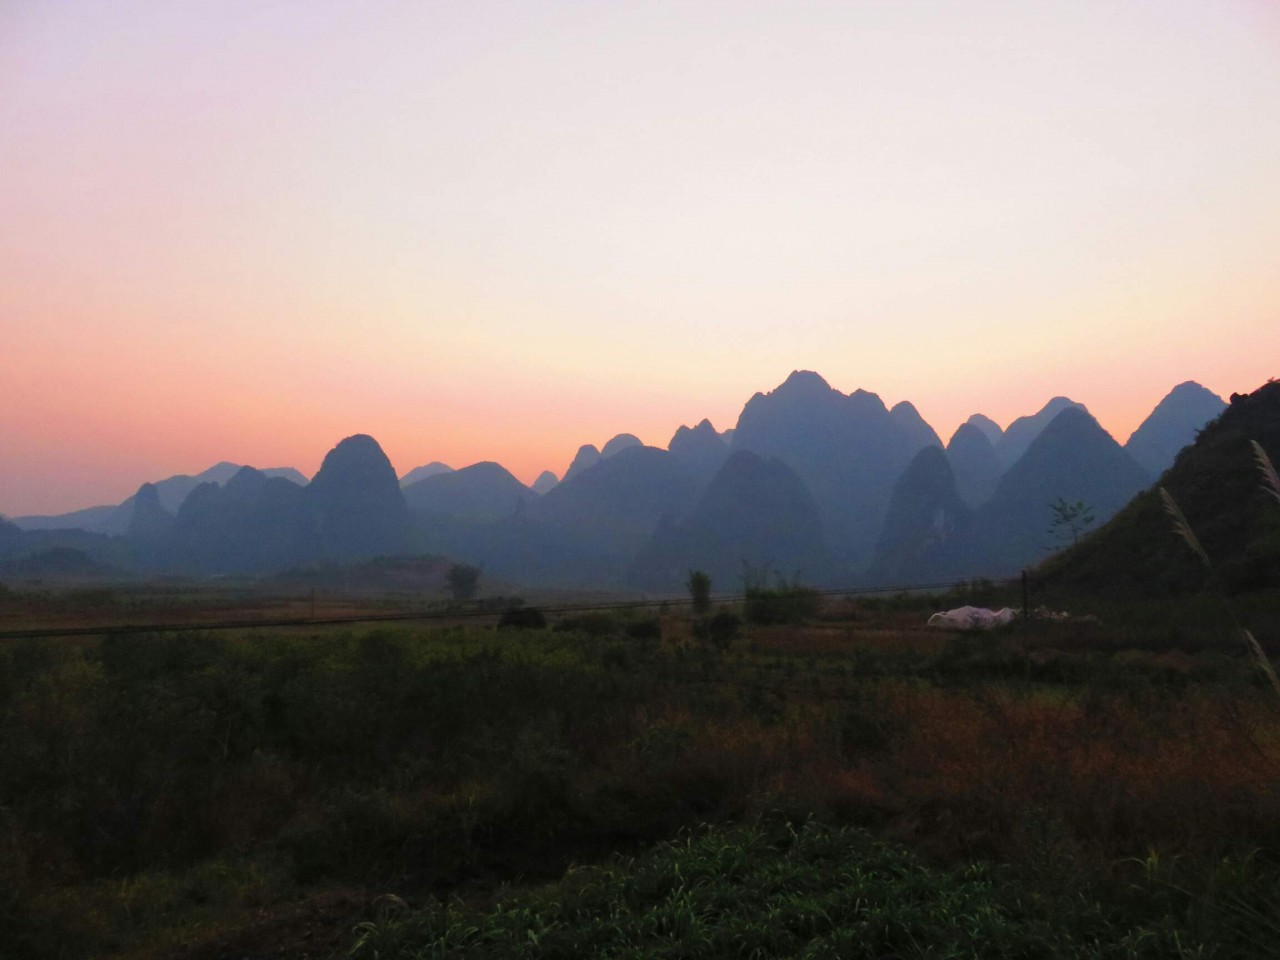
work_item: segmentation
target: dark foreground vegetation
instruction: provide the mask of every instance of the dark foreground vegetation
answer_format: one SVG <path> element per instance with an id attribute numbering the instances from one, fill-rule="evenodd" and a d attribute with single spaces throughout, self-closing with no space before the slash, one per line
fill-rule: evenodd
<path id="1" fill-rule="evenodd" d="M 763 613 L 744 606 L 695 616 L 686 608 L 549 616 L 544 628 L 472 624 L 378 629 L 165 634 L 11 641 L 0 647 L 0 956 L 29 957 L 635 957 L 1275 957 L 1280 938 L 1280 705 L 1210 598 L 1092 610 L 1102 621 L 1039 622 L 980 637 L 924 629 L 929 610 L 965 602 L 1006 603 L 1015 598 L 980 592 L 944 598 L 824 599 L 806 594 Z M 1264 645 L 1280 636 L 1280 596 L 1254 592 L 1235 607 Z"/>

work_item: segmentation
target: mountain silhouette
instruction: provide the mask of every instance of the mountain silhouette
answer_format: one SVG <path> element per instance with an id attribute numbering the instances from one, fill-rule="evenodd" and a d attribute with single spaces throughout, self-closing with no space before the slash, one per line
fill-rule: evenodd
<path id="1" fill-rule="evenodd" d="M 315 560 L 321 552 L 317 521 L 306 490 L 285 477 L 271 477 L 251 467 L 242 467 L 223 486 L 211 481 L 200 485 L 187 496 L 160 546 L 151 555 L 153 564 L 162 568 L 209 574 L 267 573 Z"/>
<path id="2" fill-rule="evenodd" d="M 504 526 L 489 555 L 477 558 L 496 574 L 535 584 L 574 584 L 590 586 L 622 586 L 635 555 L 649 539 L 663 517 L 676 518 L 688 513 L 699 486 L 686 468 L 670 452 L 647 446 L 631 446 L 566 480 L 535 501 Z"/>
<path id="3" fill-rule="evenodd" d="M 666 451 L 644 446 L 633 434 L 617 434 L 600 449 L 582 445 L 562 483 L 545 471 L 531 490 L 494 462 L 453 471 L 438 462 L 413 469 L 400 480 L 375 439 L 349 436 L 330 451 L 312 482 L 290 467 L 263 471 L 224 461 L 195 476 L 179 475 L 145 485 L 124 502 L 53 517 L 28 517 L 0 525 L 0 560 L 79 576 L 89 569 L 256 575 L 326 561 L 348 564 L 418 551 L 485 565 L 488 574 L 531 585 L 680 588 L 690 563 L 736 581 L 744 562 L 814 578 L 839 575 L 878 581 L 1008 573 L 1041 560 L 1062 541 L 1051 529 L 1053 501 L 1086 502 L 1101 523 L 1152 479 L 1133 458 L 1159 466 L 1202 425 L 1201 437 L 1220 438 L 1219 419 L 1269 437 L 1266 419 L 1268 388 L 1241 399 L 1205 426 L 1222 402 L 1191 381 L 1175 387 L 1121 449 L 1080 405 L 1061 396 L 1003 430 L 978 413 L 955 431 L 943 453 L 936 434 L 907 400 L 890 408 L 865 389 L 843 395 L 812 371 L 794 371 L 781 385 L 746 402 L 735 427 L 719 435 L 708 419 L 676 430 Z M 1238 450 L 1197 443 L 1184 448 L 1170 469 L 1213 539 L 1225 507 L 1200 488 L 1211 482 L 1247 498 L 1251 481 L 1249 460 L 1226 480 L 1202 461 L 1208 448 L 1239 459 Z M 1263 535 L 1235 528 L 1220 536 L 1221 561 L 1238 584 L 1267 572 L 1269 513 L 1250 513 Z M 1117 540 L 1113 556 L 1134 558 L 1140 546 Z M 1095 566 L 1124 581 L 1106 558 L 1093 557 L 1082 568 Z M 1139 510 L 1139 526 L 1153 522 Z"/>
<path id="4" fill-rule="evenodd" d="M 725 462 L 688 516 L 683 521 L 669 521 L 659 526 L 634 563 L 631 576 L 636 585 L 651 589 L 680 590 L 691 569 L 703 570 L 725 591 L 738 589 L 745 570 L 768 571 L 809 584 L 830 584 L 839 580 L 843 566 L 824 542 L 820 512 L 802 481 L 781 461 L 738 450 Z"/>
<path id="5" fill-rule="evenodd" d="M 448 516 L 459 520 L 494 521 L 513 515 L 520 506 L 535 498 L 536 494 L 500 465 L 493 462 L 480 462 L 458 470 L 433 475 L 403 487 L 403 496 L 410 509 L 415 512 Z"/>
<path id="6" fill-rule="evenodd" d="M 1054 515 L 1051 504 L 1060 498 L 1068 503 L 1082 502 L 1091 507 L 1098 524 L 1104 522 L 1151 482 L 1151 478 L 1087 412 L 1075 405 L 1064 407 L 1032 442 L 1021 458 L 1003 474 L 991 499 L 975 513 L 974 532 L 977 548 L 973 555 L 979 572 L 985 575 L 1013 574 L 1025 566 L 1043 559 L 1050 550 L 1063 546 L 1050 531 Z"/>
<path id="7" fill-rule="evenodd" d="M 923 444 L 919 436 L 912 436 L 888 410 L 878 396 L 860 389 L 847 396 L 831 388 L 821 376 L 809 371 L 795 371 L 774 392 L 753 395 L 741 412 L 733 438 L 733 450 L 746 450 L 782 460 L 805 483 L 818 507 L 827 541 L 843 560 L 858 567 L 869 561 L 880 532 L 893 484 Z"/>
<path id="8" fill-rule="evenodd" d="M 1210 559 L 1222 585 L 1233 591 L 1268 587 L 1280 582 L 1280 505 L 1264 488 L 1251 440 L 1260 444 L 1274 465 L 1280 464 L 1280 382 L 1270 381 L 1252 393 L 1233 396 L 1221 415 L 1207 424 L 1189 447 L 1182 450 L 1159 482 L 1172 495 Z M 1186 543 L 1175 532 L 1157 489 L 1140 492 L 1118 515 L 1094 534 L 1044 564 L 1042 572 L 1046 580 L 1094 592 L 1157 596 L 1189 593 L 1204 588 L 1207 573 Z"/>
<path id="9" fill-rule="evenodd" d="M 603 460 L 615 455 L 625 449 L 643 445 L 640 439 L 632 434 L 626 433 L 621 433 L 610 439 L 601 450 L 600 455 Z"/>
<path id="10" fill-rule="evenodd" d="M 1197 431 L 1223 411 L 1227 405 L 1224 400 L 1194 381 L 1187 381 L 1175 387 L 1161 401 L 1131 436 L 1124 446 L 1130 455 L 1154 477 L 1158 477 L 1172 465 L 1179 451 L 1194 441 Z"/>
<path id="11" fill-rule="evenodd" d="M 967 419 L 966 424 L 974 427 L 984 434 L 994 449 L 998 446 L 1004 436 L 1004 432 L 995 421 L 980 413 L 974 413 Z"/>
<path id="12" fill-rule="evenodd" d="M 132 514 L 125 535 L 133 540 L 148 541 L 156 541 L 162 539 L 173 525 L 175 520 L 174 516 L 162 507 L 159 491 L 155 484 L 145 483 L 139 489 L 132 499 Z"/>
<path id="13" fill-rule="evenodd" d="M 8 578 L 34 578 L 73 579 L 112 575 L 136 566 L 133 554 L 123 539 L 77 529 L 24 530 L 15 523 L 0 517 L 0 580 Z"/>
<path id="14" fill-rule="evenodd" d="M 705 419 L 692 428 L 683 425 L 676 430 L 668 445 L 668 451 L 680 461 L 697 478 L 705 484 L 711 480 L 729 458 L 730 450 L 709 420 Z"/>
<path id="15" fill-rule="evenodd" d="M 18 526 L 29 530 L 68 529 L 72 528 L 113 535 L 126 535 L 134 514 L 134 495 L 119 504 L 92 507 L 59 515 L 42 515 L 17 518 Z M 206 482 L 224 484 L 241 468 L 238 464 L 222 461 L 196 475 L 175 475 L 153 483 L 163 510 L 172 515 L 177 513 L 184 500 L 197 487 Z M 306 486 L 307 478 L 293 467 L 277 467 L 262 471 L 265 475 L 284 477 L 299 485 Z"/>
<path id="16" fill-rule="evenodd" d="M 990 499 L 998 484 L 1002 471 L 1002 466 L 987 434 L 971 420 L 959 426 L 948 443 L 946 453 L 959 496 L 971 508 L 977 508 Z"/>
<path id="17" fill-rule="evenodd" d="M 400 478 L 400 484 L 402 488 L 421 480 L 440 474 L 453 472 L 453 468 L 448 465 L 438 461 L 434 461 L 414 468 Z"/>
<path id="18" fill-rule="evenodd" d="M 558 484 L 559 480 L 553 472 L 549 470 L 544 470 L 535 480 L 530 488 L 540 495 L 546 493 Z"/>
<path id="19" fill-rule="evenodd" d="M 593 444 L 583 444 L 578 450 L 572 462 L 566 471 L 561 483 L 566 482 L 598 463 L 601 458 L 600 452 Z"/>
<path id="20" fill-rule="evenodd" d="M 901 401 L 890 409 L 889 414 L 907 434 L 918 447 L 933 446 L 941 448 L 942 443 L 939 437 L 932 427 L 921 417 L 914 405 L 907 401 Z"/>
<path id="21" fill-rule="evenodd" d="M 305 490 L 314 513 L 322 558 L 343 561 L 363 560 L 382 554 L 396 554 L 407 548 L 411 540 L 408 508 L 394 469 L 378 443 L 368 435 L 358 434 L 344 439 L 326 455 L 318 472 Z"/>
<path id="22" fill-rule="evenodd" d="M 1013 465 L 1027 450 L 1031 444 L 1058 414 L 1067 408 L 1076 408 L 1088 412 L 1085 406 L 1062 396 L 1056 396 L 1049 401 L 1037 413 L 1020 417 L 1012 422 L 995 445 L 997 454 L 1005 469 Z"/>
<path id="23" fill-rule="evenodd" d="M 894 486 L 883 531 L 878 544 L 872 569 L 882 582 L 897 584 L 930 583 L 961 574 L 968 565 L 965 553 L 970 539 L 972 512 L 962 499 L 946 453 L 931 444 L 921 449 Z M 962 425 L 961 429 L 972 430 L 983 443 L 987 439 L 973 426 Z"/>

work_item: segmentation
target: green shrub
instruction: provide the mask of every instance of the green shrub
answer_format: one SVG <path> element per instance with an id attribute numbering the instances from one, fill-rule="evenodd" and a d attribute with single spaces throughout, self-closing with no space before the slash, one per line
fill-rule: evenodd
<path id="1" fill-rule="evenodd" d="M 710 611 L 711 605 L 710 593 L 711 585 L 711 576 L 704 571 L 691 569 L 686 585 L 691 597 L 694 615 L 703 616 Z"/>
<path id="2" fill-rule="evenodd" d="M 777 587 L 748 587 L 744 595 L 743 613 L 747 622 L 759 625 L 802 623 L 816 615 L 821 606 L 821 596 L 817 590 L 780 580 Z"/>
<path id="3" fill-rule="evenodd" d="M 465 564 L 454 564 L 447 572 L 446 579 L 451 597 L 454 601 L 461 602 L 473 599 L 477 591 L 479 579 L 482 572 L 479 567 Z"/>

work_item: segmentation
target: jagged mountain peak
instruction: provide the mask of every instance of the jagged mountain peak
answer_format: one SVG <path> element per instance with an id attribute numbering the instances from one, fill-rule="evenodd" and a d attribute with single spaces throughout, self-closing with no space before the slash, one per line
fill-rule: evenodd
<path id="1" fill-rule="evenodd" d="M 704 418 L 693 427 L 682 425 L 675 431 L 668 445 L 668 450 L 685 443 L 691 442 L 700 443 L 708 441 L 723 443 L 722 438 L 709 419 Z"/>

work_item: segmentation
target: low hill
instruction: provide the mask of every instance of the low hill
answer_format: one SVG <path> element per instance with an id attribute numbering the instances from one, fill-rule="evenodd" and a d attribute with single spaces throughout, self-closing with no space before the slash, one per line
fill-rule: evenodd
<path id="1" fill-rule="evenodd" d="M 1250 440 L 1260 443 L 1274 464 L 1280 460 L 1280 382 L 1270 381 L 1249 395 L 1233 395 L 1228 409 L 1203 429 L 1193 444 L 1183 449 L 1159 481 L 1176 500 L 1228 589 L 1235 591 L 1280 584 L 1280 506 L 1265 493 Z M 1076 546 L 1042 564 L 1041 573 L 1047 581 L 1092 591 L 1155 595 L 1198 589 L 1205 581 L 1202 565 L 1174 530 L 1156 489 L 1139 494 L 1110 522 Z"/>

